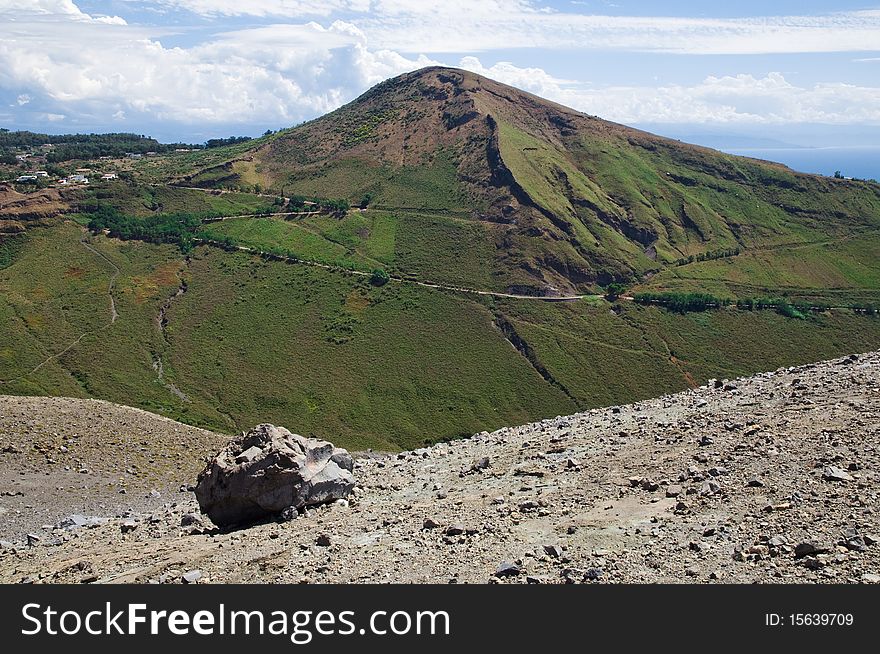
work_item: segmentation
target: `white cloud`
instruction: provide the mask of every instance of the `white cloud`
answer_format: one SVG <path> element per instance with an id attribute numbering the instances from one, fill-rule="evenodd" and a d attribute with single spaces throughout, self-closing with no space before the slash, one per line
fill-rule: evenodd
<path id="1" fill-rule="evenodd" d="M 621 86 L 602 88 L 591 88 L 575 82 L 555 78 L 539 68 L 519 68 L 508 63 L 499 63 L 487 68 L 475 57 L 466 57 L 460 63 L 461 67 L 518 87 L 590 114 L 621 123 L 734 123 L 773 124 L 806 123 L 880 125 L 880 88 L 836 83 L 823 83 L 802 87 L 790 84 L 781 73 L 773 72 L 759 78 L 744 74 L 735 76 L 709 77 L 695 86 L 671 85 L 656 87 Z"/>
<path id="2" fill-rule="evenodd" d="M 831 13 L 814 16 L 774 16 L 751 18 L 732 18 L 607 16 L 554 10 L 537 0 L 338 0 L 158 0 L 163 5 L 187 10 L 203 16 L 249 16 L 296 18 L 344 14 L 366 32 L 374 46 L 404 52 L 453 53 L 515 48 L 548 48 L 655 51 L 687 54 L 752 54 L 855 51 L 873 51 L 880 45 L 880 11 L 873 10 Z"/>
<path id="3" fill-rule="evenodd" d="M 225 16 L 256 16 L 261 17 L 272 16 L 283 17 L 326 16 L 343 11 L 366 12 L 370 7 L 370 0 L 156 0 L 157 5 L 186 10 L 199 15 L 208 17 Z"/>
<path id="4" fill-rule="evenodd" d="M 21 19 L 0 25 L 0 88 L 16 89 L 98 116 L 111 116 L 120 110 L 151 115 L 159 120 L 183 123 L 291 124 L 335 108 L 382 79 L 432 63 L 426 57 L 410 59 L 390 51 L 368 48 L 364 34 L 356 26 L 337 20 L 326 28 L 315 22 L 297 25 L 277 25 L 222 33 L 201 44 L 188 47 L 166 47 L 145 28 L 80 19 L 79 15 L 66 12 L 37 20 Z"/>
<path id="5" fill-rule="evenodd" d="M 815 18 L 781 18 L 762 21 L 584 16 L 548 11 L 527 0 L 444 1 L 384 0 L 253 0 L 161 0 L 162 4 L 209 15 L 313 15 L 315 21 L 264 25 L 215 33 L 196 43 L 171 47 L 166 37 L 186 30 L 126 24 L 122 19 L 86 14 L 72 0 L 31 0 L 23 10 L 17 0 L 0 0 L 0 90 L 15 110 L 16 103 L 72 118 L 88 116 L 96 125 L 122 119 L 133 125 L 151 120 L 190 125 L 288 125 L 334 109 L 377 82 L 406 71 L 438 63 L 425 55 L 405 56 L 402 52 L 454 51 L 520 47 L 563 48 L 620 48 L 707 52 L 734 49 L 751 52 L 771 48 L 863 48 L 870 34 L 874 50 L 880 42 L 880 12 L 855 12 Z M 581 81 L 558 79 L 540 68 L 522 68 L 503 62 L 488 66 L 472 55 L 461 60 L 461 66 L 586 112 L 624 123 L 766 123 L 801 122 L 880 124 L 880 88 L 841 84 L 793 85 L 783 75 L 710 77 L 691 85 L 591 87 Z M 353 14 L 348 20 L 331 19 L 340 10 Z"/>
<path id="6" fill-rule="evenodd" d="M 16 104 L 19 106 L 23 106 L 27 104 L 31 101 L 31 97 L 27 94 L 19 94 L 16 100 Z"/>

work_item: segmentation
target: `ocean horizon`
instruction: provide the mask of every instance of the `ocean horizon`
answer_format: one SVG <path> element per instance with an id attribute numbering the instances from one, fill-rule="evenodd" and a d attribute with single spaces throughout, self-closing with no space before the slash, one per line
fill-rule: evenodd
<path id="1" fill-rule="evenodd" d="M 777 148 L 723 148 L 722 151 L 732 154 L 782 163 L 797 171 L 832 176 L 837 170 L 845 177 L 880 180 L 880 146 L 832 146 L 815 148 Z"/>

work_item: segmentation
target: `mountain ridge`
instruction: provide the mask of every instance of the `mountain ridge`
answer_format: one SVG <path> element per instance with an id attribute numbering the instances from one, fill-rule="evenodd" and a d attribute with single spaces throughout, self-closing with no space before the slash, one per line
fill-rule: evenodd
<path id="1" fill-rule="evenodd" d="M 784 238 L 803 229 L 825 233 L 838 225 L 810 225 L 803 219 L 825 214 L 841 221 L 844 230 L 867 215 L 872 226 L 880 223 L 880 186 L 797 173 L 780 164 L 728 155 L 702 146 L 691 145 L 600 119 L 467 71 L 443 67 L 429 67 L 384 81 L 332 113 L 282 132 L 225 164 L 231 180 L 259 179 L 264 187 L 299 193 L 334 192 L 355 202 L 369 194 L 380 209 L 450 212 L 475 221 L 493 223 L 485 236 L 495 250 L 491 270 L 499 286 L 543 295 L 595 288 L 613 282 L 636 283 L 675 260 L 721 248 L 746 247 Z M 185 181 L 212 184 L 214 180 L 197 171 Z"/>

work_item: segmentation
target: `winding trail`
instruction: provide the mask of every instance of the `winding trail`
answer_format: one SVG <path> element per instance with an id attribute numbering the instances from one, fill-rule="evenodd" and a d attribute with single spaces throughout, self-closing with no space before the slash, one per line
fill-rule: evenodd
<path id="1" fill-rule="evenodd" d="M 161 336 L 163 342 L 166 347 L 170 344 L 167 337 L 167 327 L 168 323 L 167 314 L 174 300 L 184 294 L 188 289 L 188 283 L 178 274 L 179 284 L 174 294 L 167 298 L 160 308 L 155 320 L 157 329 Z M 190 398 L 174 384 L 166 379 L 164 373 L 164 365 L 161 354 L 154 352 L 152 366 L 157 375 L 157 379 L 166 389 L 177 397 L 182 401 L 187 403 L 191 402 Z M 185 261 L 186 266 L 189 262 L 189 257 Z"/>
<path id="2" fill-rule="evenodd" d="M 423 281 L 397 276 L 390 276 L 389 280 L 398 283 L 405 283 L 435 289 L 491 297 L 549 302 L 570 302 L 585 299 L 595 299 L 603 296 L 595 294 L 588 294 L 549 296 L 537 296 L 517 294 L 495 291 L 489 291 L 438 283 L 430 281 Z M 209 239 L 198 238 L 193 241 L 199 244 L 216 246 L 225 249 L 233 249 L 281 261 L 364 277 L 371 277 L 372 273 L 336 266 L 315 261 L 301 259 L 272 253 L 248 246 L 227 246 L 217 241 Z"/>
<path id="3" fill-rule="evenodd" d="M 111 321 L 94 330 L 90 330 L 83 333 L 62 350 L 46 358 L 31 370 L 12 379 L 6 380 L 0 380 L 0 385 L 8 385 L 25 378 L 33 374 L 52 361 L 59 358 L 74 348 L 86 337 L 108 328 L 114 324 L 119 317 L 114 298 L 113 293 L 116 281 L 121 272 L 118 266 L 102 253 L 87 243 L 86 239 L 89 233 L 85 233 L 79 242 L 88 250 L 110 265 L 114 271 L 110 279 L 108 286 L 108 294 L 110 301 Z"/>
<path id="4" fill-rule="evenodd" d="M 85 248 L 99 257 L 109 264 L 115 270 L 109 282 L 108 293 L 110 301 L 111 317 L 111 321 L 108 326 L 115 323 L 119 316 L 113 294 L 116 281 L 121 272 L 119 268 L 107 257 L 102 253 L 93 247 L 85 241 L 86 235 L 79 241 Z"/>

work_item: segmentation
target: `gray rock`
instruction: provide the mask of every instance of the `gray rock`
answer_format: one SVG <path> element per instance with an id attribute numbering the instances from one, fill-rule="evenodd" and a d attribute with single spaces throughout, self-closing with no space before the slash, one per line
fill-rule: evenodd
<path id="1" fill-rule="evenodd" d="M 96 526 L 106 521 L 102 518 L 77 514 L 73 514 L 64 518 L 59 522 L 58 527 L 64 529 L 70 530 L 85 527 Z"/>
<path id="2" fill-rule="evenodd" d="M 470 470 L 475 472 L 483 470 L 489 468 L 491 464 L 489 457 L 483 457 L 473 462 L 471 466 Z"/>
<path id="3" fill-rule="evenodd" d="M 329 547 L 332 543 L 330 536 L 326 534 L 320 534 L 316 540 L 316 545 L 322 547 Z"/>
<path id="4" fill-rule="evenodd" d="M 880 583 L 880 575 L 872 573 L 866 573 L 861 576 L 861 580 L 863 583 L 876 584 Z"/>
<path id="5" fill-rule="evenodd" d="M 180 523 L 182 527 L 193 526 L 199 526 L 203 525 L 201 517 L 194 513 L 185 513 L 181 518 Z"/>
<path id="6" fill-rule="evenodd" d="M 453 525 L 447 528 L 445 532 L 446 536 L 455 536 L 464 534 L 466 530 L 464 526 L 456 524 L 458 525 Z"/>
<path id="7" fill-rule="evenodd" d="M 182 578 L 183 582 L 189 584 L 197 583 L 199 581 L 203 578 L 203 573 L 199 570 L 193 570 L 183 573 Z"/>
<path id="8" fill-rule="evenodd" d="M 798 544 L 795 548 L 795 558 L 801 558 L 827 552 L 827 548 L 814 542 L 806 541 Z"/>
<path id="9" fill-rule="evenodd" d="M 761 487 L 765 486 L 764 481 L 758 477 L 753 477 L 748 480 L 747 485 L 749 487 Z"/>
<path id="10" fill-rule="evenodd" d="M 561 558 L 563 554 L 562 549 L 557 545 L 544 545 L 543 549 L 545 553 L 553 558 Z"/>
<path id="11" fill-rule="evenodd" d="M 201 509 L 217 526 L 226 527 L 279 515 L 291 506 L 298 509 L 346 498 L 354 486 L 352 457 L 346 450 L 334 447 L 330 442 L 306 438 L 270 424 L 261 424 L 249 432 L 234 439 L 209 462 L 198 478 L 195 493 Z"/>
<path id="12" fill-rule="evenodd" d="M 132 520 L 128 520 L 121 523 L 120 530 L 122 534 L 129 533 L 137 529 L 138 523 Z"/>
<path id="13" fill-rule="evenodd" d="M 595 581 L 601 578 L 603 574 L 603 569 L 594 567 L 586 570 L 583 577 L 584 581 Z"/>
<path id="14" fill-rule="evenodd" d="M 441 524 L 430 518 L 426 518 L 423 523 L 423 530 L 429 530 L 439 528 Z"/>
<path id="15" fill-rule="evenodd" d="M 682 492 L 682 487 L 679 485 L 669 485 L 666 490 L 666 498 L 675 498 L 679 496 Z"/>
<path id="16" fill-rule="evenodd" d="M 507 561 L 503 561 L 498 567 L 495 572 L 494 575 L 499 578 L 517 576 L 522 572 L 520 566 L 515 563 Z"/>
<path id="17" fill-rule="evenodd" d="M 823 470 L 823 477 L 826 481 L 841 482 L 852 481 L 853 477 L 844 469 L 834 466 L 826 466 Z"/>
<path id="18" fill-rule="evenodd" d="M 720 491 L 720 486 L 716 481 L 709 480 L 702 483 L 699 490 L 699 494 L 702 496 L 710 496 L 715 494 Z"/>

